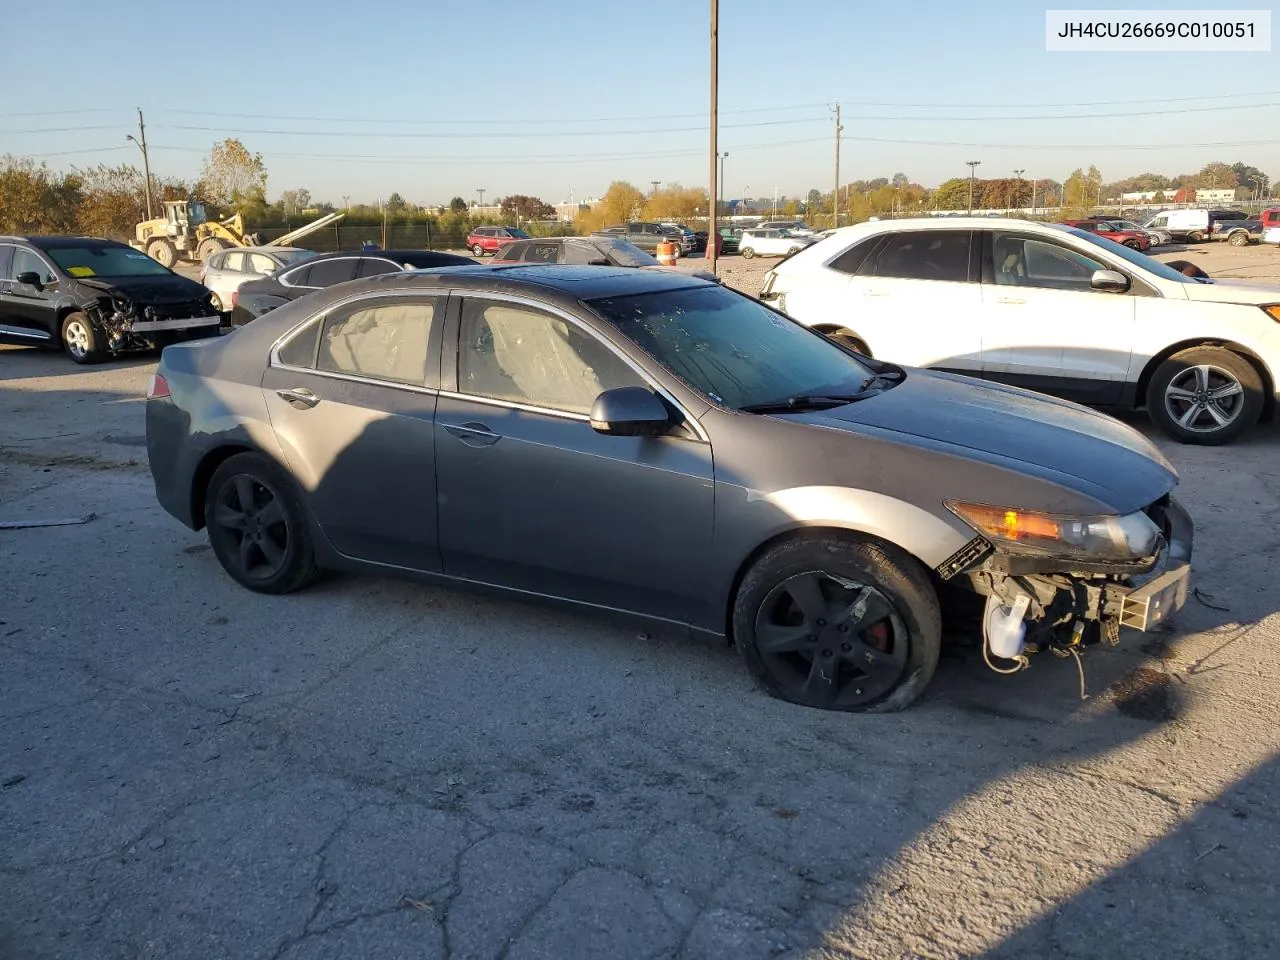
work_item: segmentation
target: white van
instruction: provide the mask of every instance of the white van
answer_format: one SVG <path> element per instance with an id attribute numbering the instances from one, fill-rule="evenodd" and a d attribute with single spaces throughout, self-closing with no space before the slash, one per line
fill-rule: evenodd
<path id="1" fill-rule="evenodd" d="M 1201 242 L 1210 236 L 1210 218 L 1208 209 L 1188 209 L 1183 210 L 1162 211 L 1144 225 L 1144 229 L 1153 229 L 1164 230 L 1176 240 L 1188 240 L 1192 242 Z"/>

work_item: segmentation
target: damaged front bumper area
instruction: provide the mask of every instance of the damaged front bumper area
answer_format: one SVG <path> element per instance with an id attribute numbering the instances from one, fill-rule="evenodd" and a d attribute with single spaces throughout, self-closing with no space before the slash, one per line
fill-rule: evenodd
<path id="1" fill-rule="evenodd" d="M 1188 595 L 1194 531 L 1192 519 L 1178 502 L 1167 495 L 1144 511 L 1162 532 L 1157 554 L 1129 564 L 1092 564 L 1046 557 L 1026 557 L 997 550 L 990 542 L 978 538 L 936 572 L 945 580 L 952 580 L 987 599 L 982 616 L 983 648 L 1001 660 L 1018 661 L 1025 667 L 1026 656 L 1048 649 L 1063 656 L 1095 643 L 1118 644 L 1122 627 L 1146 632 L 1168 618 L 1185 604 Z M 965 569 L 955 569 L 956 563 L 964 563 Z"/>
<path id="2" fill-rule="evenodd" d="M 224 323 L 223 315 L 214 310 L 206 300 L 195 300 L 175 304 L 145 305 L 122 299 L 99 300 L 85 307 L 85 312 L 102 333 L 108 349 L 114 353 L 159 346 L 158 340 L 169 334 L 202 331 L 214 335 Z"/>

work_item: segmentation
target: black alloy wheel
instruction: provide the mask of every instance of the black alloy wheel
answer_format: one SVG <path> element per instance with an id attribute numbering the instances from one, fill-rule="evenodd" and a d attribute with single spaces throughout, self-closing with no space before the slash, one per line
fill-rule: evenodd
<path id="1" fill-rule="evenodd" d="M 284 470 L 264 455 L 246 452 L 230 458 L 215 471 L 209 485 L 205 506 L 205 519 L 209 540 L 220 563 L 233 578 L 250 589 L 265 593 L 288 593 L 315 579 L 316 570 L 305 511 L 295 487 Z"/>

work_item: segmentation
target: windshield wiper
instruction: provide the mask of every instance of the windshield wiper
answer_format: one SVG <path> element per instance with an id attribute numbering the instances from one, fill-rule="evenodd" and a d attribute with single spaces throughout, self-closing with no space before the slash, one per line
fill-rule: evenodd
<path id="1" fill-rule="evenodd" d="M 743 406 L 738 409 L 750 413 L 788 412 L 811 409 L 821 409 L 845 405 L 865 398 L 862 394 L 845 396 L 821 395 L 796 395 L 778 400 Z"/>

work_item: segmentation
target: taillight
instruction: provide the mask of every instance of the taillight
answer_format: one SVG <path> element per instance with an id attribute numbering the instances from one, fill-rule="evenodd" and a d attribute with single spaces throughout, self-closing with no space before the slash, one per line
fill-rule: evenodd
<path id="1" fill-rule="evenodd" d="M 170 391 L 167 381 L 163 375 L 156 373 L 151 376 L 149 383 L 147 395 L 147 400 L 170 398 Z"/>

